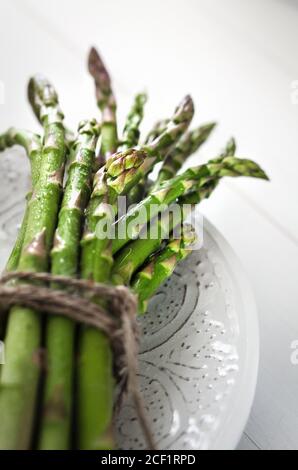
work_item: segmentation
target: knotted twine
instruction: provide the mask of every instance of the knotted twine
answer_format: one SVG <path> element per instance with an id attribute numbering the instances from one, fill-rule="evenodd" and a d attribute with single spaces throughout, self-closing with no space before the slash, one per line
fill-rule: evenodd
<path id="1" fill-rule="evenodd" d="M 136 317 L 137 309 L 136 297 L 124 286 L 114 286 L 45 273 L 14 272 L 4 274 L 0 279 L 0 312 L 3 313 L 16 304 L 42 312 L 67 317 L 75 321 L 98 329 L 105 333 L 110 341 L 114 356 L 115 374 L 120 387 L 120 391 L 117 402 L 118 409 L 121 404 L 125 395 L 129 395 L 134 403 L 138 419 L 149 449 L 155 449 L 153 437 L 146 415 L 145 408 L 138 381 L 138 356 L 140 332 Z M 55 285 L 55 289 L 36 284 L 6 284 L 10 281 L 22 281 L 42 283 L 50 283 Z M 108 301 L 109 311 L 108 313 L 103 306 L 93 302 L 94 297 L 99 297 L 104 300 Z M 60 291 L 57 287 L 64 289 Z"/>

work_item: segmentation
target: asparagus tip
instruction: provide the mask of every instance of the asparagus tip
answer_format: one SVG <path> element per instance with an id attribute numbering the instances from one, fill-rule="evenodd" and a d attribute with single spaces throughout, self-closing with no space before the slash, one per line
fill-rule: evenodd
<path id="1" fill-rule="evenodd" d="M 194 103 L 192 98 L 188 93 L 182 100 L 178 106 L 175 111 L 175 115 L 174 119 L 175 121 L 175 117 L 180 122 L 187 121 L 185 122 L 190 122 L 194 114 Z"/>
<path id="2" fill-rule="evenodd" d="M 62 117 L 63 115 L 58 105 L 58 95 L 55 89 L 48 79 L 43 75 L 37 74 L 32 77 L 29 80 L 27 88 L 27 94 L 29 102 L 35 114 L 39 121 L 42 121 L 43 117 L 43 107 L 44 105 L 48 106 L 52 105 L 56 107 L 56 110 Z"/>
<path id="3" fill-rule="evenodd" d="M 227 143 L 226 146 L 226 150 L 227 154 L 232 155 L 234 155 L 236 152 L 237 146 L 236 141 L 234 137 L 231 137 Z"/>
<path id="4" fill-rule="evenodd" d="M 139 102 L 142 105 L 140 106 L 144 106 L 148 100 L 148 95 L 146 91 L 141 91 L 143 92 L 138 93 L 136 97 L 136 98 Z"/>
<path id="5" fill-rule="evenodd" d="M 206 128 L 211 132 L 212 131 L 217 127 L 218 123 L 216 122 L 211 122 L 206 124 Z"/>
<path id="6" fill-rule="evenodd" d="M 97 80 L 101 82 L 104 80 L 110 85 L 110 78 L 109 74 L 99 53 L 95 47 L 91 47 L 88 57 L 88 68 L 89 72 L 94 79 Z"/>

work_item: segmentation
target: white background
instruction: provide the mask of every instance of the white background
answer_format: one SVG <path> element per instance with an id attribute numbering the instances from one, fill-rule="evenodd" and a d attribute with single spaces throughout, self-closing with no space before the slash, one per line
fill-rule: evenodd
<path id="1" fill-rule="evenodd" d="M 144 130 L 158 117 L 167 116 L 185 93 L 191 92 L 197 104 L 196 123 L 216 119 L 220 124 L 211 141 L 192 162 L 213 156 L 232 134 L 239 143 L 239 155 L 256 159 L 272 177 L 270 183 L 242 179 L 224 182 L 210 200 L 203 204 L 203 211 L 229 241 L 241 260 L 253 286 L 259 311 L 261 338 L 260 372 L 255 400 L 247 427 L 238 449 L 298 449 L 298 367 L 291 364 L 291 343 L 298 338 L 298 219 L 297 210 L 298 186 L 298 105 L 293 102 L 292 84 L 298 77 L 298 2 L 294 0 L 147 0 L 96 0 L 1 0 L 0 65 L 0 130 L 11 125 L 39 129 L 26 103 L 25 86 L 29 75 L 39 71 L 49 76 L 58 88 L 69 125 L 76 126 L 78 120 L 96 114 L 92 83 L 86 72 L 86 54 L 90 45 L 98 46 L 114 76 L 114 84 L 120 105 L 119 115 L 122 120 L 134 93 L 145 88 L 151 93 Z"/>

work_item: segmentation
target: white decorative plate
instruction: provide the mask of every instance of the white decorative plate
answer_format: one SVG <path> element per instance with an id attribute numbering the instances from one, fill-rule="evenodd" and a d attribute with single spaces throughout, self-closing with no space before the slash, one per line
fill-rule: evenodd
<path id="1" fill-rule="evenodd" d="M 231 248 L 216 230 L 205 219 L 204 224 L 204 247 L 195 252 L 178 267 L 172 277 L 163 286 L 151 301 L 148 312 L 142 319 L 143 337 L 140 356 L 141 385 L 158 449 L 234 449 L 243 431 L 252 404 L 257 374 L 259 343 L 256 309 L 249 285 Z M 21 150 L 13 149 L 0 155 L 0 268 L 4 267 L 5 261 L 13 244 L 24 206 L 24 196 L 28 183 L 29 166 Z M 132 407 L 127 403 L 117 421 L 118 442 L 123 449 L 144 449 L 144 442 Z"/>

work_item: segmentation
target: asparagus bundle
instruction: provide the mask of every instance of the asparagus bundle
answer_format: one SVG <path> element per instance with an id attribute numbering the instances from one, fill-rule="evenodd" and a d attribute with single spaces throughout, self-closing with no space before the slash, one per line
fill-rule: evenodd
<path id="1" fill-rule="evenodd" d="M 267 179 L 266 174 L 255 162 L 235 157 L 236 144 L 232 138 L 220 154 L 207 162 L 177 174 L 187 158 L 206 142 L 216 124 L 212 123 L 187 131 L 195 111 L 191 97 L 187 95 L 177 107 L 172 117 L 158 122 L 142 142 L 140 128 L 147 96 L 143 94 L 136 95 L 121 136 L 117 137 L 116 102 L 109 74 L 98 52 L 92 47 L 89 56 L 88 66 L 95 83 L 96 100 L 101 113 L 101 124 L 94 119 L 80 122 L 76 139 L 66 127 L 55 90 L 45 78 L 38 76 L 29 81 L 28 96 L 34 112 L 42 126 L 42 137 L 12 128 L 0 136 L 0 151 L 17 144 L 24 147 L 31 163 L 32 190 L 27 197 L 27 207 L 15 246 L 6 267 L 7 271 L 45 272 L 93 281 L 128 286 L 137 296 L 140 314 L 145 312 L 148 301 L 161 284 L 170 276 L 178 263 L 191 253 L 196 236 L 193 229 L 184 223 L 189 212 L 184 206 L 189 203 L 192 208 L 203 199 L 209 197 L 224 176 L 246 176 Z M 92 327 L 80 325 L 76 342 L 74 321 L 54 315 L 46 319 L 44 336 L 40 313 L 17 305 L 9 313 L 5 336 L 6 352 L 6 363 L 1 369 L 0 392 L 0 449 L 17 449 L 37 447 L 41 449 L 110 449 L 115 447 L 112 424 L 115 395 L 114 358 L 110 343 L 104 333 Z M 118 196 L 127 196 L 129 201 L 139 203 L 118 218 Z M 158 162 L 163 162 L 156 182 L 151 184 L 147 176 Z M 45 348 L 47 359 L 47 366 L 41 375 L 39 350 Z M 109 310 L 109 304 L 97 296 L 92 302 Z M 181 214 L 178 223 L 171 211 L 175 204 Z M 156 236 L 145 236 L 151 228 Z M 67 162 L 67 176 L 64 182 L 64 169 Z M 98 146 L 100 165 L 96 164 Z M 57 289 L 57 285 L 52 282 L 51 289 Z"/>

